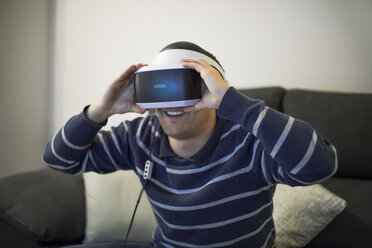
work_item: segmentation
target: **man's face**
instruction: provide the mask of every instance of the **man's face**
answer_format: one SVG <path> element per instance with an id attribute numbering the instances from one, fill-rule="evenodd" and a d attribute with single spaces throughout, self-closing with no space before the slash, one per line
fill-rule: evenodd
<path id="1" fill-rule="evenodd" d="M 214 109 L 203 109 L 198 111 L 185 113 L 182 108 L 171 108 L 167 109 L 155 109 L 156 114 L 165 133 L 170 137 L 177 139 L 186 139 L 195 137 L 205 131 L 210 125 L 214 125 L 215 123 L 216 114 Z"/>

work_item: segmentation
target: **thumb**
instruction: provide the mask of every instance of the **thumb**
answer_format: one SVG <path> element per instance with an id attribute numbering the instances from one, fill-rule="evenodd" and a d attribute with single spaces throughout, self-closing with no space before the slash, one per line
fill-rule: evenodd
<path id="1" fill-rule="evenodd" d="M 205 106 L 204 99 L 201 99 L 201 100 L 197 102 L 194 106 L 195 111 L 196 110 L 199 110 L 205 108 Z"/>
<path id="2" fill-rule="evenodd" d="M 141 114 L 145 113 L 147 110 L 140 107 L 136 104 L 135 104 L 131 106 L 130 111 L 131 112 L 135 112 Z"/>
<path id="3" fill-rule="evenodd" d="M 191 112 L 199 110 L 205 108 L 205 106 L 203 102 L 203 100 L 200 100 L 193 105 L 189 107 L 184 108 L 184 112 Z"/>

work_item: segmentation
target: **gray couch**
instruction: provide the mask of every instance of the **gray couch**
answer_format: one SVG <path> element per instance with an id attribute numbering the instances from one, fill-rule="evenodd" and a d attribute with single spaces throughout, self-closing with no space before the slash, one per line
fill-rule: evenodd
<path id="1" fill-rule="evenodd" d="M 372 247 L 372 94 L 339 93 L 304 90 L 288 90 L 278 87 L 243 89 L 240 91 L 252 98 L 261 99 L 269 106 L 297 118 L 307 121 L 325 137 L 333 143 L 338 151 L 339 169 L 334 177 L 323 183 L 326 188 L 347 201 L 347 207 L 318 235 L 306 246 L 307 248 L 320 247 Z M 59 247 L 64 244 L 76 244 L 82 241 L 84 234 L 85 216 L 84 185 L 82 176 L 71 176 L 46 168 L 31 172 L 19 174 L 0 180 L 0 247 Z"/>

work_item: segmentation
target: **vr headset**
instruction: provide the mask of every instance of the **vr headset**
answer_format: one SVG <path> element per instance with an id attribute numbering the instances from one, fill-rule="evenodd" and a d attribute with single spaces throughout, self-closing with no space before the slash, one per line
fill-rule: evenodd
<path id="1" fill-rule="evenodd" d="M 135 74 L 135 80 L 134 84 L 136 104 L 143 109 L 166 108 L 182 107 L 191 106 L 201 99 L 204 92 L 207 89 L 203 80 L 198 72 L 193 69 L 181 66 L 180 60 L 186 58 L 202 58 L 219 71 L 223 78 L 225 78 L 224 70 L 222 68 L 215 60 L 206 55 L 196 51 L 184 49 L 171 49 L 163 51 L 156 55 L 149 66 L 141 67 Z"/>

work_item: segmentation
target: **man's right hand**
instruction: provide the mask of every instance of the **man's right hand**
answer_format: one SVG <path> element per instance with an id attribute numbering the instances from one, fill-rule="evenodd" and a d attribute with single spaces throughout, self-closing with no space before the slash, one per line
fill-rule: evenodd
<path id="1" fill-rule="evenodd" d="M 112 115 L 117 114 L 121 114 L 129 112 L 145 113 L 147 111 L 141 108 L 135 104 L 134 99 L 134 73 L 145 64 L 139 64 L 131 66 L 117 79 L 110 85 L 104 94 L 99 101 L 89 107 L 85 114 L 88 119 L 98 124 L 102 123 L 108 119 Z"/>

